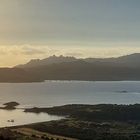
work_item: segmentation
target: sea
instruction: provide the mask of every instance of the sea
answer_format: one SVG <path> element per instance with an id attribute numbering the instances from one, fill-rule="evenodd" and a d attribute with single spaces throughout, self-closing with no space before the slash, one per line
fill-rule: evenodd
<path id="1" fill-rule="evenodd" d="M 140 103 L 140 81 L 58 81 L 46 80 L 45 82 L 25 83 L 0 83 L 0 105 L 3 106 L 3 104 L 9 102 L 14 101 L 20 103 L 16 110 L 0 110 L 0 127 L 5 127 L 32 123 L 48 121 L 61 119 L 64 117 L 60 116 L 50 115 L 46 113 L 41 113 L 37 114 L 33 113 L 25 113 L 23 109 L 20 108 L 39 107 L 48 107 L 59 106 L 69 104 L 133 104 Z"/>

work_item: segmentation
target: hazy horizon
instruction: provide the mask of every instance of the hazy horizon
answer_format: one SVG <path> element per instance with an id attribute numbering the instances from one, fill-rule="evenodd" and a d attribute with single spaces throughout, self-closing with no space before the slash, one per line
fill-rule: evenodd
<path id="1" fill-rule="evenodd" d="M 140 54 L 140 53 L 134 53 L 136 52 L 124 55 L 115 56 L 105 57 L 78 57 L 70 55 L 63 55 L 61 54 L 57 55 L 53 54 L 49 56 L 42 58 L 40 58 L 36 57 L 38 58 L 33 58 L 29 59 L 23 63 L 18 63 L 12 66 L 0 66 L 0 68 L 13 68 L 17 66 L 24 65 L 28 64 L 30 61 L 35 60 L 43 60 L 53 57 L 57 57 L 59 59 L 61 57 L 65 58 L 68 57 L 72 57 L 78 59 L 76 60 L 81 59 L 86 59 L 90 58 L 97 59 L 104 59 L 108 58 L 112 59 L 113 58 L 117 58 L 125 56 L 133 55 L 138 54 Z"/>
<path id="2" fill-rule="evenodd" d="M 139 29 L 140 21 L 139 17 L 140 11 L 139 7 L 140 1 L 136 0 L 130 1 L 132 0 L 105 0 L 107 1 L 101 0 L 70 0 L 52 0 L 54 1 L 46 0 L 11 0 L 13 1 L 5 0 L 0 0 L 1 3 L 0 8 L 0 17 L 1 21 L 0 26 L 0 67 L 9 67 L 13 66 L 17 64 L 25 63 L 31 59 L 37 58 L 41 59 L 55 54 L 56 55 L 72 56 L 80 58 L 91 57 L 102 57 L 100 58 L 115 57 L 140 52 L 140 40 L 139 42 L 140 34 Z"/>

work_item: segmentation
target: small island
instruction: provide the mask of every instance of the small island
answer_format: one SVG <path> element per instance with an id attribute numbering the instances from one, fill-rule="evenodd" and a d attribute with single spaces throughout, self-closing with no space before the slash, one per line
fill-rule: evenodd
<path id="1" fill-rule="evenodd" d="M 2 109 L 13 110 L 11 109 L 16 109 L 16 106 L 21 105 L 19 103 L 12 101 L 14 102 L 9 102 L 2 104 L 6 107 L 2 107 Z"/>

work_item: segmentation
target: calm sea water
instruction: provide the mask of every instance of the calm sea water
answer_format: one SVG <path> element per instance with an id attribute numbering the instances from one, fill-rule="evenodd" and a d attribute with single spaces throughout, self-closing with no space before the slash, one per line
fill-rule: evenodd
<path id="1" fill-rule="evenodd" d="M 50 115 L 46 113 L 41 113 L 37 114 L 33 113 L 26 113 L 22 111 L 24 110 L 18 109 L 14 110 L 10 110 L 12 111 L 4 110 L 0 110 L 0 127 L 5 127 L 19 125 L 29 124 L 34 123 L 47 121 L 56 120 L 62 119 L 63 117 L 58 116 Z M 14 122 L 11 122 L 11 120 L 14 120 Z"/>
<path id="2" fill-rule="evenodd" d="M 0 83 L 0 104 L 11 101 L 16 101 L 20 103 L 22 107 L 35 107 L 33 106 L 42 107 L 55 106 L 67 104 L 93 104 L 106 103 L 123 104 L 127 104 L 140 103 L 140 81 L 102 81 L 98 82 L 78 81 L 45 81 L 47 82 L 37 83 Z"/>
<path id="3" fill-rule="evenodd" d="M 4 103 L 11 101 L 15 101 L 20 103 L 21 105 L 18 107 L 35 107 L 33 106 L 42 107 L 46 107 L 62 105 L 67 104 L 98 104 L 102 103 L 125 104 L 129 104 L 140 103 L 140 81 L 121 81 L 97 82 L 77 81 L 45 81 L 47 82 L 37 83 L 0 83 L 0 102 L 1 106 Z M 32 113 L 26 113 L 22 111 L 24 110 L 17 109 L 19 110 L 8 111 L 4 110 L 0 110 L 0 127 L 25 124 L 38 122 L 54 120 L 61 119 L 61 117 L 48 115 L 47 113 L 42 113 L 38 114 Z M 15 119 L 14 123 L 10 122 L 7 121 L 12 119 Z"/>

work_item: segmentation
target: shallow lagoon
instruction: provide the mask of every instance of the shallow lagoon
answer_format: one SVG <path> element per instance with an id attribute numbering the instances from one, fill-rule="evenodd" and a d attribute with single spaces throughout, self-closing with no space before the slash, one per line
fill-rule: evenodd
<path id="1" fill-rule="evenodd" d="M 1 108 L 0 113 L 0 127 L 5 127 L 19 125 L 29 124 L 34 123 L 46 121 L 57 120 L 64 118 L 59 116 L 50 115 L 46 113 L 38 113 L 40 114 L 32 113 L 27 113 L 23 112 L 23 110 L 22 109 L 10 110 L 2 110 Z M 13 120 L 13 122 L 10 121 Z"/>

